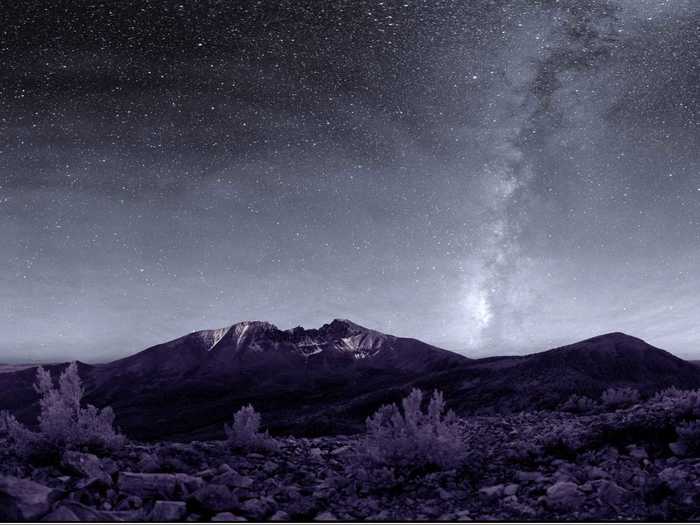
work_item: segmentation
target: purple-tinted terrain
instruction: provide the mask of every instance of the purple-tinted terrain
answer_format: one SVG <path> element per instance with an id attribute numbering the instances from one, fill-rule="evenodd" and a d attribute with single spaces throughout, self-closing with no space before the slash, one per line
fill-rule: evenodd
<path id="1" fill-rule="evenodd" d="M 700 519 L 699 430 L 696 421 L 700 414 L 700 367 L 623 333 L 608 334 L 532 355 L 471 359 L 415 340 L 391 336 L 339 319 L 316 329 L 280 330 L 267 322 L 242 322 L 223 329 L 196 332 L 110 363 L 98 365 L 79 363 L 75 372 L 85 391 L 82 403 L 114 409 L 116 427 L 126 440 L 109 432 L 109 447 L 102 437 L 111 420 L 75 406 L 78 438 L 68 429 L 60 442 L 37 438 L 55 431 L 47 421 L 65 393 L 63 384 L 40 399 L 36 366 L 0 367 L 0 407 L 20 420 L 0 428 L 0 440 L 7 441 L 0 468 L 0 517 L 8 520 L 47 519 L 57 521 L 188 520 L 365 520 L 441 519 L 446 520 L 619 519 Z M 402 406 L 367 420 L 379 407 L 404 399 L 413 389 L 441 391 L 445 397 Z M 98 447 L 78 436 L 98 427 Z M 66 364 L 46 366 L 54 379 L 66 369 Z M 240 410 L 232 422 L 231 414 L 251 403 L 256 410 Z M 30 451 L 23 440 L 38 444 Z"/>
<path id="2" fill-rule="evenodd" d="M 119 426 L 130 436 L 140 439 L 215 439 L 223 437 L 223 424 L 229 420 L 232 409 L 251 402 L 263 415 L 263 424 L 272 431 L 310 436 L 362 431 L 366 417 L 382 404 L 399 400 L 414 387 L 443 390 L 450 406 L 461 414 L 511 413 L 526 410 L 556 408 L 573 393 L 598 396 L 608 387 L 631 386 L 647 394 L 667 387 L 700 388 L 700 368 L 633 337 L 618 333 L 603 335 L 565 347 L 525 356 L 472 359 L 411 339 L 396 337 L 362 327 L 349 321 L 337 319 L 319 328 L 280 330 L 268 322 L 241 322 L 222 329 L 198 331 L 102 366 L 79 363 L 80 373 L 86 385 L 86 400 L 97 406 L 113 406 Z M 38 412 L 33 386 L 35 367 L 19 367 L 11 373 L 0 374 L 0 407 L 12 410 L 22 421 L 33 422 Z M 55 365 L 56 371 L 66 365 Z"/>

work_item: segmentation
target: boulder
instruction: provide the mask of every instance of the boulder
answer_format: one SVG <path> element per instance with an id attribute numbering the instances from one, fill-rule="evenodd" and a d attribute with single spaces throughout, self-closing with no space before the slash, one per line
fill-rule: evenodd
<path id="1" fill-rule="evenodd" d="M 545 476 L 539 472 L 533 471 L 535 472 L 527 471 L 516 471 L 515 477 L 518 481 L 525 482 L 540 482 L 544 480 Z"/>
<path id="2" fill-rule="evenodd" d="M 99 458 L 92 454 L 69 450 L 63 453 L 61 461 L 62 466 L 71 472 L 89 480 L 95 480 L 107 486 L 112 485 L 112 477 L 105 471 Z"/>
<path id="3" fill-rule="evenodd" d="M 271 513 L 272 510 L 270 502 L 259 498 L 253 498 L 245 501 L 240 505 L 240 510 L 243 515 L 257 521 L 261 520 Z"/>
<path id="4" fill-rule="evenodd" d="M 674 442 L 669 444 L 669 448 L 674 455 L 680 457 L 685 457 L 688 453 L 688 449 L 687 445 L 681 442 Z"/>
<path id="5" fill-rule="evenodd" d="M 575 510 L 580 507 L 585 500 L 585 496 L 576 483 L 565 481 L 559 481 L 548 488 L 546 492 L 546 500 L 548 505 L 555 510 L 566 511 L 570 511 Z"/>
<path id="6" fill-rule="evenodd" d="M 185 474 L 165 474 L 122 472 L 119 476 L 118 483 L 119 491 L 144 498 L 167 500 L 176 500 L 200 488 L 203 484 L 203 479 Z"/>
<path id="7" fill-rule="evenodd" d="M 211 518 L 211 522 L 227 522 L 242 521 L 246 521 L 245 518 L 236 515 L 230 512 L 221 512 L 223 513 L 218 513 Z"/>
<path id="8" fill-rule="evenodd" d="M 58 492 L 50 488 L 30 480 L 9 476 L 0 475 L 0 521 L 29 521 L 36 520 L 49 512 L 51 505 L 58 497 Z"/>
<path id="9" fill-rule="evenodd" d="M 631 445 L 627 447 L 628 451 L 628 455 L 633 458 L 640 460 L 644 459 L 648 459 L 648 454 L 645 448 L 639 446 Z"/>
<path id="10" fill-rule="evenodd" d="M 120 502 L 117 506 L 116 510 L 127 510 L 140 509 L 143 505 L 143 501 L 139 496 L 129 495 Z"/>
<path id="11" fill-rule="evenodd" d="M 268 473 L 272 473 L 276 471 L 279 467 L 279 466 L 276 462 L 270 461 L 266 461 L 263 465 L 263 470 Z"/>
<path id="12" fill-rule="evenodd" d="M 185 502 L 179 501 L 168 501 L 158 500 L 155 503 L 149 517 L 149 521 L 160 522 L 182 521 L 187 515 L 187 506 Z"/>
<path id="13" fill-rule="evenodd" d="M 137 473 L 129 472 L 123 472 L 119 474 L 118 483 L 119 491 L 143 498 L 173 499 L 178 485 L 177 478 L 172 474 Z"/>
<path id="14" fill-rule="evenodd" d="M 504 485 L 502 484 L 495 485 L 486 487 L 479 489 L 479 495 L 487 499 L 495 499 L 503 495 L 504 489 Z"/>
<path id="15" fill-rule="evenodd" d="M 337 521 L 338 519 L 334 514 L 328 511 L 326 511 L 317 515 L 314 519 L 314 521 Z"/>
<path id="16" fill-rule="evenodd" d="M 247 476 L 243 476 L 234 470 L 230 470 L 211 479 L 211 482 L 215 484 L 222 484 L 229 487 L 242 488 L 248 488 L 252 486 L 255 480 Z"/>
<path id="17" fill-rule="evenodd" d="M 231 510 L 238 507 L 238 499 L 227 486 L 219 484 L 210 484 L 202 487 L 193 493 L 190 497 L 193 505 L 207 512 L 218 513 Z"/>
<path id="18" fill-rule="evenodd" d="M 603 469 L 597 466 L 591 466 L 587 471 L 587 475 L 589 480 L 603 479 L 609 477 L 609 474 Z"/>
<path id="19" fill-rule="evenodd" d="M 598 484 L 597 491 L 597 496 L 600 501 L 614 507 L 616 507 L 624 503 L 629 496 L 629 491 L 621 487 L 612 481 L 603 480 Z"/>
<path id="20" fill-rule="evenodd" d="M 143 521 L 144 517 L 142 510 L 120 511 L 109 511 L 99 510 L 76 501 L 64 500 L 61 505 L 68 511 L 72 513 L 82 522 L 112 522 L 135 521 Z"/>
<path id="21" fill-rule="evenodd" d="M 51 512 L 43 517 L 40 521 L 47 522 L 76 522 L 80 521 L 77 515 L 69 508 L 65 506 L 61 505 Z"/>
<path id="22" fill-rule="evenodd" d="M 140 472 L 147 473 L 158 473 L 161 469 L 160 461 L 158 459 L 155 455 L 148 453 L 142 453 L 140 457 L 138 462 L 137 467 Z"/>

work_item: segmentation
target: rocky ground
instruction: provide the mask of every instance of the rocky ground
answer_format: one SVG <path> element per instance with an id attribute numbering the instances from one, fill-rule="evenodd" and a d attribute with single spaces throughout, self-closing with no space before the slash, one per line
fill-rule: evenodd
<path id="1" fill-rule="evenodd" d="M 5 453 L 0 459 L 0 516 L 3 520 L 86 521 L 185 521 L 290 520 L 301 521 L 370 520 L 700 520 L 700 459 L 685 445 L 676 442 L 675 425 L 695 409 L 670 397 L 621 410 L 585 415 L 551 412 L 473 418 L 463 421 L 468 448 L 463 467 L 447 471 L 399 469 L 373 464 L 363 458 L 363 436 L 316 438 L 278 438 L 278 449 L 261 452 L 233 452 L 222 442 L 128 444 L 120 451 L 105 458 L 78 451 L 65 452 L 54 464 L 30 465 Z"/>

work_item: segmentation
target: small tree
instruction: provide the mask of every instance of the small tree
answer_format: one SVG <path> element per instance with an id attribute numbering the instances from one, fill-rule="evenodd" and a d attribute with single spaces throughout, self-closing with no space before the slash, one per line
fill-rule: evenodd
<path id="1" fill-rule="evenodd" d="M 225 431 L 227 438 L 227 442 L 232 448 L 248 450 L 269 450 L 277 448 L 278 444 L 274 439 L 270 437 L 267 431 L 260 433 L 261 416 L 250 404 L 243 407 L 233 414 L 233 421 L 232 425 L 225 425 Z"/>
<path id="2" fill-rule="evenodd" d="M 56 386 L 53 381 L 49 372 L 42 367 L 37 369 L 37 379 L 34 387 L 40 398 L 39 432 L 34 432 L 26 428 L 7 412 L 3 417 L 0 428 L 4 428 L 13 450 L 19 455 L 26 456 L 66 450 L 86 448 L 98 452 L 111 451 L 119 448 L 124 444 L 125 438 L 113 429 L 114 413 L 110 407 L 100 410 L 91 405 L 81 408 L 81 402 L 84 394 L 76 363 L 71 363 L 61 374 Z"/>
<path id="3" fill-rule="evenodd" d="M 428 404 L 426 413 L 421 409 L 424 397 L 422 390 L 414 389 L 402 402 L 403 414 L 396 404 L 386 405 L 366 420 L 367 430 L 366 446 L 368 455 L 374 462 L 390 466 L 405 467 L 428 467 L 451 468 L 461 465 L 465 460 L 466 447 L 459 422 L 452 411 L 445 413 L 445 405 L 442 393 L 435 390 Z"/>
<path id="4" fill-rule="evenodd" d="M 615 409 L 630 406 L 638 402 L 640 398 L 639 390 L 632 388 L 609 388 L 601 395 L 601 400 L 605 407 Z"/>
<path id="5" fill-rule="evenodd" d="M 598 403 L 589 397 L 574 394 L 569 397 L 569 399 L 560 406 L 562 411 L 580 414 L 584 414 L 592 412 L 598 408 Z"/>

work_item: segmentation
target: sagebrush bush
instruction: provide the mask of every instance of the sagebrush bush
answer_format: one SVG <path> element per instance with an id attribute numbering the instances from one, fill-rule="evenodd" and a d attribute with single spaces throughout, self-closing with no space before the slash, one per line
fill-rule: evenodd
<path id="1" fill-rule="evenodd" d="M 28 458 L 34 456 L 43 456 L 47 455 L 51 452 L 49 444 L 39 433 L 31 431 L 7 411 L 0 412 L 0 435 L 6 439 L 6 448 L 21 458 Z"/>
<path id="2" fill-rule="evenodd" d="M 272 450 L 278 448 L 278 442 L 270 437 L 267 431 L 263 432 L 260 431 L 261 417 L 250 404 L 243 407 L 233 414 L 233 424 L 224 426 L 228 445 L 233 448 L 247 450 Z"/>
<path id="3" fill-rule="evenodd" d="M 606 408 L 620 408 L 627 407 L 639 402 L 640 398 L 640 394 L 637 389 L 625 387 L 621 388 L 615 388 L 611 387 L 604 391 L 601 397 L 601 401 Z"/>
<path id="4" fill-rule="evenodd" d="M 700 452 L 700 421 L 689 421 L 679 424 L 676 428 L 676 432 L 678 436 L 678 441 L 688 453 L 695 456 Z"/>
<path id="5" fill-rule="evenodd" d="M 11 449 L 17 454 L 24 457 L 43 455 L 73 449 L 86 449 L 95 452 L 107 452 L 116 450 L 124 444 L 126 438 L 114 430 L 114 413 L 110 407 L 100 410 L 90 404 L 84 409 L 81 404 L 84 393 L 76 364 L 72 362 L 60 375 L 57 386 L 53 381 L 49 372 L 42 367 L 37 369 L 37 378 L 34 388 L 40 397 L 39 432 L 28 429 L 7 412 L 3 417 L 3 422 L 0 427 L 4 428 Z"/>
<path id="6" fill-rule="evenodd" d="M 396 404 L 385 405 L 367 419 L 366 452 L 370 459 L 379 464 L 401 467 L 425 467 L 454 468 L 465 462 L 466 446 L 460 422 L 452 411 L 445 413 L 445 405 L 442 393 L 435 390 L 424 413 L 422 409 L 424 395 L 421 390 L 415 389 L 402 401 L 403 414 Z"/>
<path id="7" fill-rule="evenodd" d="M 593 412 L 598 408 L 598 403 L 589 397 L 573 394 L 560 407 L 562 411 L 573 413 L 582 414 Z"/>

